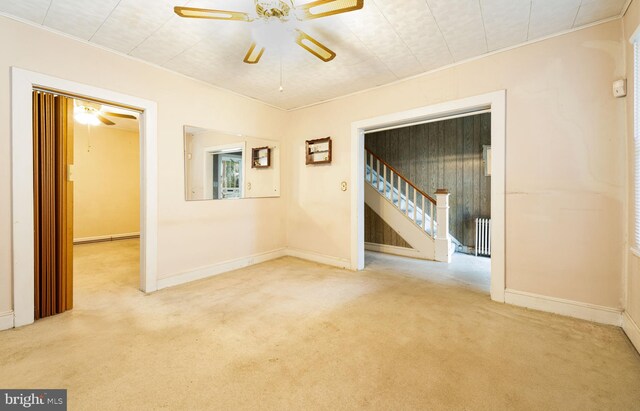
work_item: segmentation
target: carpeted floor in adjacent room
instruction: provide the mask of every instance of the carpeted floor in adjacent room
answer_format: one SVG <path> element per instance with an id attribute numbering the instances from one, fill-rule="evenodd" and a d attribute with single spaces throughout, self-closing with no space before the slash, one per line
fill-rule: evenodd
<path id="1" fill-rule="evenodd" d="M 286 410 L 399 409 L 515 410 L 640 410 L 640 357 L 620 329 L 491 302 L 488 295 L 453 278 L 433 264 L 427 270 L 417 262 L 402 264 L 402 258 L 368 253 L 366 271 L 351 272 L 287 257 L 148 295 L 138 292 L 138 240 L 76 246 L 75 309 L 22 328 L 0 332 L 0 387 L 5 388 L 68 388 L 70 410 L 215 410 Z"/>

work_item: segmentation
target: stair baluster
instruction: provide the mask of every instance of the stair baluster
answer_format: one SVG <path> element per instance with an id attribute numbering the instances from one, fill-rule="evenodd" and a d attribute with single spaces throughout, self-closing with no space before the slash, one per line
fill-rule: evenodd
<path id="1" fill-rule="evenodd" d="M 423 195 L 422 198 L 422 213 L 423 211 L 422 223 L 421 227 L 426 231 L 427 230 L 426 213 L 426 206 L 425 201 L 426 203 L 426 199 Z"/>
<path id="2" fill-rule="evenodd" d="M 414 189 L 413 192 L 413 220 L 417 225 L 418 223 L 418 204 L 416 201 L 417 190 Z"/>
<path id="3" fill-rule="evenodd" d="M 391 204 L 422 231 L 435 240 L 436 248 L 435 260 L 440 261 L 450 261 L 451 248 L 451 238 L 448 227 L 440 227 L 436 220 L 441 221 L 443 225 L 448 225 L 449 219 L 449 193 L 443 189 L 438 190 L 438 201 L 419 189 L 390 165 L 367 149 L 365 155 L 365 181 L 369 182 L 371 186 Z M 397 185 L 393 179 L 397 178 Z M 427 215 L 430 220 L 427 222 Z"/>
<path id="4" fill-rule="evenodd" d="M 405 183 L 406 188 L 405 199 L 405 214 L 411 219 L 409 207 L 410 200 L 410 187 L 409 185 Z"/>
<path id="5" fill-rule="evenodd" d="M 434 209 L 434 205 L 432 202 L 430 205 L 431 226 L 430 226 L 432 238 L 433 236 L 435 239 L 435 226 Z"/>
<path id="6" fill-rule="evenodd" d="M 381 182 L 382 180 L 382 192 L 385 197 L 386 197 L 386 182 L 387 172 L 387 168 L 386 164 L 383 163 L 383 172 Z"/>

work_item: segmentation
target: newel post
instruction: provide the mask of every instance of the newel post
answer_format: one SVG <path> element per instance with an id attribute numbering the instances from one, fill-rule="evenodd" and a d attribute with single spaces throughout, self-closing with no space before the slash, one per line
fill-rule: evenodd
<path id="1" fill-rule="evenodd" d="M 442 262 L 451 262 L 451 255 L 450 251 L 451 245 L 451 238 L 449 234 L 449 200 L 450 194 L 447 189 L 438 189 L 436 192 L 437 222 L 437 228 L 435 240 L 435 260 Z"/>

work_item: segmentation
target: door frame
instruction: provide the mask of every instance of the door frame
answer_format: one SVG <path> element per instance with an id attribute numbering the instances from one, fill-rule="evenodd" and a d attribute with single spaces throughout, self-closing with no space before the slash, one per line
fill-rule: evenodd
<path id="1" fill-rule="evenodd" d="M 209 175 L 211 175 L 211 183 L 212 183 L 213 179 L 212 171 L 209 165 L 212 161 L 209 157 L 217 154 L 221 154 L 225 152 L 232 152 L 233 150 L 242 151 L 242 162 L 246 164 L 246 142 L 242 142 L 238 143 L 234 143 L 205 147 L 204 150 L 203 185 L 203 193 L 206 200 L 213 196 L 213 184 L 208 183 L 210 182 Z M 245 171 L 243 163 L 243 168 L 241 178 L 241 198 L 244 198 L 244 183 L 243 185 Z M 218 196 L 221 194 L 218 190 Z"/>
<path id="2" fill-rule="evenodd" d="M 218 158 L 218 167 L 219 173 L 222 168 L 222 164 L 225 156 L 233 160 L 239 160 L 241 170 L 239 178 L 238 189 L 240 190 L 239 197 L 233 197 L 229 199 L 240 199 L 244 197 L 244 156 L 230 153 L 222 153 L 210 153 L 212 156 L 217 154 Z M 223 192 L 222 193 L 223 188 L 220 182 L 220 176 L 218 176 L 218 199 L 228 199 L 226 198 L 222 198 Z"/>
<path id="3" fill-rule="evenodd" d="M 157 234 L 158 230 L 157 215 L 158 202 L 157 195 L 158 178 L 157 165 L 157 104 L 152 101 L 15 67 L 11 67 L 11 83 L 12 199 L 12 256 L 14 328 L 34 322 L 34 223 L 32 99 L 32 91 L 34 87 L 47 89 L 63 93 L 136 109 L 141 112 L 139 117 L 140 133 L 140 190 L 140 289 L 147 293 L 157 290 Z"/>
<path id="4" fill-rule="evenodd" d="M 506 284 L 505 233 L 505 215 L 506 123 L 506 89 L 480 95 L 371 118 L 352 123 L 351 140 L 352 163 L 351 170 L 351 178 L 353 189 L 351 193 L 351 266 L 352 270 L 363 270 L 365 253 L 364 244 L 364 167 L 365 163 L 364 136 L 366 131 L 387 127 L 394 127 L 427 120 L 442 118 L 485 109 L 491 109 L 491 139 L 492 151 L 491 214 L 492 224 L 491 243 L 492 247 L 490 296 L 493 301 L 504 302 Z"/>

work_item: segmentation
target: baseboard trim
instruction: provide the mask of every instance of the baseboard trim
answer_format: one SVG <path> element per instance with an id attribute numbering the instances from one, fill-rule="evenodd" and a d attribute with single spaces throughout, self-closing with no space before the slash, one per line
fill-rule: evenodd
<path id="1" fill-rule="evenodd" d="M 629 316 L 628 312 L 624 312 L 622 318 L 622 327 L 629 339 L 635 347 L 640 354 L 640 328 L 636 322 Z"/>
<path id="2" fill-rule="evenodd" d="M 420 259 L 424 259 L 417 250 L 412 248 L 408 248 L 390 245 L 382 244 L 375 243 L 365 242 L 365 250 L 395 255 L 403 256 L 407 257 Z"/>
<path id="3" fill-rule="evenodd" d="M 609 325 L 622 326 L 622 310 L 596 305 L 546 296 L 525 292 L 508 289 L 504 292 L 505 303 L 542 311 L 548 312 L 595 322 Z"/>
<path id="4" fill-rule="evenodd" d="M 8 311 L 4 312 L 0 312 L 0 330 L 4 330 L 14 328 L 14 312 L 12 311 Z"/>
<path id="5" fill-rule="evenodd" d="M 74 244 L 79 244 L 110 241 L 138 238 L 139 238 L 141 233 L 137 232 L 134 233 L 128 233 L 118 234 L 99 236 L 90 237 L 76 238 L 73 241 Z"/>
<path id="6" fill-rule="evenodd" d="M 252 255 L 222 262 L 213 265 L 182 273 L 172 276 L 158 279 L 157 286 L 158 290 L 210 277 L 224 273 L 264 262 L 285 256 L 287 255 L 284 248 Z"/>
<path id="7" fill-rule="evenodd" d="M 351 266 L 351 261 L 349 260 L 326 255 L 303 250 L 292 248 L 286 248 L 286 255 L 298 258 L 305 260 L 319 263 L 336 267 L 341 268 L 349 269 Z"/>

